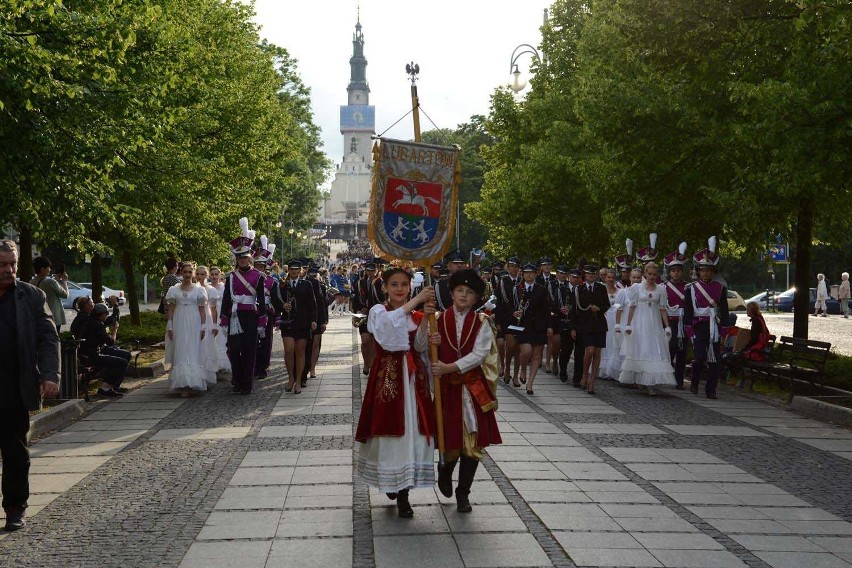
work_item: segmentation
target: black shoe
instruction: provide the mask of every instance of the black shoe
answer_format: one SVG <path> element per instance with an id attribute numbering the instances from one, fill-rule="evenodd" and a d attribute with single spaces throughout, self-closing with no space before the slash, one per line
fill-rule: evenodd
<path id="1" fill-rule="evenodd" d="M 716 394 L 714 393 L 707 393 L 706 396 L 709 399 L 715 400 L 718 398 Z"/>
<path id="2" fill-rule="evenodd" d="M 560 374 L 559 377 L 560 381 L 564 383 L 567 382 L 568 378 L 567 375 L 564 375 Z"/>
<path id="3" fill-rule="evenodd" d="M 453 461 L 438 466 L 438 478 L 437 485 L 441 493 L 446 497 L 453 497 L 452 478 L 453 472 L 456 466 L 457 460 L 453 460 Z"/>
<path id="4" fill-rule="evenodd" d="M 239 394 L 241 390 L 241 387 L 238 385 L 233 385 L 232 389 L 232 393 L 237 394 Z"/>
<path id="5" fill-rule="evenodd" d="M 306 387 L 307 385 L 307 380 L 302 380 L 300 384 L 302 388 Z"/>
<path id="6" fill-rule="evenodd" d="M 696 382 L 692 382 L 690 388 L 690 390 L 693 394 L 697 394 L 698 392 L 698 383 Z"/>
<path id="7" fill-rule="evenodd" d="M 572 386 L 573 386 L 576 388 L 582 388 L 582 385 L 580 381 L 579 380 L 575 380 L 572 382 Z"/>
<path id="8" fill-rule="evenodd" d="M 527 382 L 527 381 L 526 377 L 520 377 L 520 380 L 521 384 L 526 384 Z"/>
<path id="9" fill-rule="evenodd" d="M 676 385 L 676 390 L 684 390 L 684 385 L 682 384 Z"/>
<path id="10" fill-rule="evenodd" d="M 98 396 L 108 398 L 119 398 L 123 396 L 120 392 L 117 392 L 111 388 L 110 389 L 98 388 L 97 393 Z"/>
<path id="11" fill-rule="evenodd" d="M 407 489 L 398 492 L 397 497 L 397 502 L 398 516 L 401 518 L 412 518 L 414 513 L 409 501 L 409 490 Z"/>
<path id="12" fill-rule="evenodd" d="M 459 478 L 458 485 L 455 492 L 457 503 L 457 512 L 466 513 L 473 511 L 469 499 L 470 490 L 479 461 L 463 455 L 460 459 Z"/>
<path id="13" fill-rule="evenodd" d="M 6 518 L 5 531 L 11 532 L 19 530 L 25 527 L 26 523 L 24 517 L 24 509 L 6 509 Z"/>
<path id="14" fill-rule="evenodd" d="M 529 395 L 533 395 L 534 393 L 534 391 L 529 389 L 526 389 L 526 394 Z"/>
<path id="15" fill-rule="evenodd" d="M 509 384 L 510 380 L 511 380 L 509 376 L 505 375 L 503 376 L 503 380 L 505 384 Z"/>
<path id="16" fill-rule="evenodd" d="M 397 493 L 393 492 L 389 493 L 386 493 L 386 495 L 389 499 L 393 501 L 397 499 L 398 495 Z"/>

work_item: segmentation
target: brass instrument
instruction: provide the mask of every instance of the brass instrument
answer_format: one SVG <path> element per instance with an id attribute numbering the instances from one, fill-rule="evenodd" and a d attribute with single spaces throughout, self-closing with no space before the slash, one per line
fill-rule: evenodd
<path id="1" fill-rule="evenodd" d="M 357 328 L 366 323 L 368 316 L 367 314 L 354 314 L 352 317 L 352 326 Z"/>

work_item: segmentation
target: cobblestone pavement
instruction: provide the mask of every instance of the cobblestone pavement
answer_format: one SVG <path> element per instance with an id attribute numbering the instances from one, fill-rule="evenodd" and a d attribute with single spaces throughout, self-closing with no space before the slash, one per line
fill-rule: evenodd
<path id="1" fill-rule="evenodd" d="M 825 317 L 809 317 L 808 338 L 812 340 L 831 342 L 834 352 L 852 357 L 852 319 L 846 319 L 839 315 L 829 315 Z M 793 328 L 793 313 L 778 313 L 776 314 L 765 314 L 767 325 L 771 333 L 779 337 L 784 336 L 792 336 Z M 738 312 L 738 326 L 743 327 L 749 327 L 748 318 L 742 313 Z"/>
<path id="2" fill-rule="evenodd" d="M 852 567 L 852 433 L 725 390 L 717 401 L 671 389 L 652 398 L 611 382 L 600 382 L 594 397 L 541 373 L 532 396 L 501 383 L 499 421 L 505 444 L 489 449 L 472 489 L 473 514 L 457 514 L 454 503 L 433 489 L 413 491 L 414 519 L 397 519 L 394 503 L 362 484 L 352 470 L 357 447 L 352 436 L 365 381 L 358 364 L 358 342 L 347 318 L 334 318 L 326 335 L 319 374 L 300 395 L 285 392 L 279 339 L 272 372 L 249 397 L 233 396 L 224 382 L 198 398 L 180 398 L 168 393 L 164 379 L 150 383 L 121 400 L 99 404 L 84 419 L 33 444 L 32 497 L 27 529 L 0 537 L 0 566 L 300 567 L 305 566 L 493 566 Z"/>

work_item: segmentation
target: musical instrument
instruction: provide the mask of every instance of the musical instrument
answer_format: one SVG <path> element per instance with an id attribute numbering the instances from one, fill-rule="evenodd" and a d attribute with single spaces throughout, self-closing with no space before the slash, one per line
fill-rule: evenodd
<path id="1" fill-rule="evenodd" d="M 367 314 L 354 314 L 352 317 L 352 326 L 357 328 L 366 323 L 368 316 Z"/>

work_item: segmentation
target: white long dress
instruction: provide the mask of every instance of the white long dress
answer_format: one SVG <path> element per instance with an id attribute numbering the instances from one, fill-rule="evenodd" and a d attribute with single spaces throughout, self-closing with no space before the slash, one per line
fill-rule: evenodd
<path id="1" fill-rule="evenodd" d="M 219 368 L 218 351 L 216 342 L 218 338 L 212 334 L 213 329 L 219 330 L 218 321 L 214 321 L 212 314 L 217 304 L 219 294 L 216 288 L 207 283 L 204 287 L 208 300 L 207 304 L 208 310 L 205 328 L 206 332 L 205 336 L 201 343 L 202 364 L 207 372 L 206 379 L 209 384 L 214 384 L 218 381 L 216 374 Z"/>
<path id="2" fill-rule="evenodd" d="M 613 359 L 620 357 L 620 346 L 616 346 L 617 336 L 621 334 L 615 334 L 615 316 L 618 308 L 616 300 L 619 290 L 612 294 L 608 294 L 610 306 L 605 315 L 608 330 L 606 336 L 606 346 L 601 352 L 601 360 L 598 375 L 600 378 L 611 379 L 617 379 L 619 375 L 610 373 L 610 368 L 617 366 L 620 370 L 620 361 L 614 364 Z"/>
<path id="3" fill-rule="evenodd" d="M 415 374 L 408 366 L 407 358 L 403 358 L 403 369 L 408 380 L 403 381 L 405 424 L 404 434 L 400 437 L 381 436 L 369 438 L 365 443 L 359 444 L 356 471 L 367 484 L 385 493 L 397 492 L 407 488 L 434 487 L 435 477 L 433 440 L 429 440 L 419 431 L 416 402 L 414 391 Z M 410 315 L 406 315 L 402 309 L 388 311 L 383 304 L 377 304 L 370 310 L 367 324 L 368 330 L 385 351 L 409 351 L 409 332 L 415 331 L 417 327 Z"/>
<path id="4" fill-rule="evenodd" d="M 176 284 L 169 289 L 166 296 L 167 303 L 175 305 L 172 322 L 174 341 L 170 340 L 166 331 L 165 349 L 165 364 L 170 366 L 169 379 L 169 390 L 188 388 L 201 391 L 207 391 L 206 371 L 202 363 L 200 337 L 202 325 L 198 307 L 207 307 L 207 294 L 203 287 L 195 285 L 188 291 L 181 290 L 181 284 Z"/>
<path id="5" fill-rule="evenodd" d="M 626 324 L 630 300 L 629 295 L 630 288 L 619 288 L 615 296 L 615 300 L 611 304 L 610 310 L 606 313 L 608 326 L 607 341 L 607 348 L 603 351 L 610 352 L 610 356 L 606 362 L 605 367 L 602 359 L 599 375 L 617 380 L 620 375 L 624 357 L 621 353 L 622 346 L 624 339 L 624 334 L 623 329 Z M 615 332 L 616 315 L 621 311 L 620 324 L 622 331 L 618 333 Z M 612 343 L 610 343 L 610 333 L 613 336 Z M 610 321 L 610 311 L 612 311 L 612 320 Z"/>
<path id="6" fill-rule="evenodd" d="M 217 348 L 218 362 L 218 370 L 227 371 L 231 372 L 231 366 L 227 351 L 227 333 L 223 333 L 220 328 L 220 332 L 215 339 L 215 343 Z M 225 286 L 224 282 L 219 282 L 214 288 L 217 290 L 218 294 L 216 302 L 216 312 L 218 316 L 221 316 L 221 312 L 222 302 L 224 295 Z"/>
<path id="7" fill-rule="evenodd" d="M 675 385 L 674 371 L 671 363 L 667 337 L 662 323 L 661 310 L 665 310 L 667 305 L 667 296 L 664 286 L 658 285 L 650 291 L 643 282 L 632 286 L 629 290 L 630 306 L 635 307 L 631 323 L 632 335 L 626 335 L 622 340 L 621 353 L 624 357 L 618 380 L 623 383 L 649 386 L 669 384 Z M 623 313 L 621 320 L 624 327 L 627 319 Z"/>

